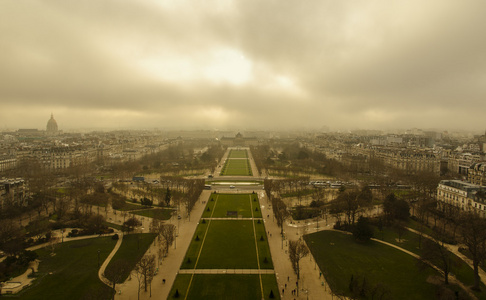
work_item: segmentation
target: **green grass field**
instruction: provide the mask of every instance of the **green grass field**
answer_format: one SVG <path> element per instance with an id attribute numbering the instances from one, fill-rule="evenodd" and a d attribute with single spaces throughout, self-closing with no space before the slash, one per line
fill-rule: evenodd
<path id="1" fill-rule="evenodd" d="M 266 235 L 264 225 L 255 221 L 255 230 L 254 232 L 252 221 L 217 221 L 213 220 L 212 222 L 200 223 L 198 227 L 184 259 L 181 269 L 193 269 L 197 263 L 197 269 L 258 269 L 258 263 L 261 269 L 272 269 L 273 265 Z M 259 259 L 257 262 L 257 256 L 256 249 L 258 249 L 258 255 Z M 200 251 L 203 241 L 204 245 L 202 251 Z M 200 252 L 199 261 L 197 259 Z"/>
<path id="2" fill-rule="evenodd" d="M 114 262 L 121 259 L 127 261 L 130 267 L 129 270 L 133 269 L 137 263 L 145 253 L 155 239 L 156 235 L 152 233 L 144 233 L 142 234 L 129 234 L 124 236 L 122 243 L 119 249 L 113 257 L 109 264 L 108 263 L 107 269 L 111 268 Z M 124 279 L 128 278 L 129 272 L 130 271 L 126 271 L 123 277 Z"/>
<path id="3" fill-rule="evenodd" d="M 258 198 L 257 194 L 211 194 L 210 199 L 208 202 L 204 212 L 201 218 L 227 218 L 227 211 L 237 211 L 238 215 L 244 218 L 251 218 L 252 216 L 256 218 L 262 218 L 261 213 L 258 202 Z M 258 208 L 258 211 L 255 210 Z"/>
<path id="4" fill-rule="evenodd" d="M 250 164 L 248 160 L 249 159 L 228 159 L 222 169 L 221 174 L 223 176 L 251 176 L 252 174 Z"/>
<path id="5" fill-rule="evenodd" d="M 55 246 L 54 255 L 51 255 L 51 247 L 42 248 L 36 251 L 39 255 L 41 262 L 39 265 L 39 278 L 34 281 L 33 285 L 20 293 L 18 295 L 20 299 L 48 299 L 52 300 L 75 299 L 81 299 L 87 294 L 91 295 L 101 293 L 110 296 L 111 294 L 110 289 L 101 282 L 98 277 L 98 249 L 100 252 L 100 265 L 113 249 L 116 242 L 109 237 L 103 237 L 62 243 Z"/>
<path id="6" fill-rule="evenodd" d="M 248 158 L 248 155 L 247 150 L 237 150 L 232 149 L 229 153 L 228 158 Z"/>
<path id="7" fill-rule="evenodd" d="M 259 275 L 245 275 L 241 274 L 229 275 L 218 275 L 194 275 L 187 298 L 191 300 L 218 299 L 232 299 L 236 300 L 257 299 L 280 299 L 277 282 L 274 275 L 261 275 L 262 279 L 264 296 L 262 298 Z M 168 299 L 176 299 L 174 296 L 177 289 L 179 293 L 179 299 L 185 299 L 187 289 L 191 280 L 191 275 L 187 274 L 179 274 L 177 277 L 169 295 Z M 274 298 L 270 298 L 271 291 L 273 291 Z"/>
<path id="8" fill-rule="evenodd" d="M 197 269 L 258 269 L 259 264 L 261 269 L 269 269 L 273 268 L 265 227 L 261 220 L 210 220 L 202 219 L 197 228 L 181 268 L 186 269 L 193 269 L 197 265 Z M 237 211 L 243 218 L 262 218 L 257 194 L 216 194 L 211 194 L 202 218 L 225 218 L 228 211 Z M 204 246 L 201 252 L 200 250 L 204 241 Z M 258 261 L 256 248 L 258 250 Z M 198 261 L 199 252 L 200 256 Z"/>
<path id="9" fill-rule="evenodd" d="M 260 269 L 273 270 L 273 265 L 265 228 L 261 215 L 257 194 L 216 194 L 212 193 L 207 203 L 203 218 L 199 223 L 180 269 Z M 168 299 L 173 299 L 177 289 L 180 298 L 185 299 L 188 288 L 190 286 L 187 299 L 269 299 L 271 291 L 275 300 L 280 298 L 275 274 L 250 275 L 236 274 L 194 274 L 179 274 L 173 286 Z M 216 218 L 225 218 L 227 210 L 234 211 L 246 218 L 257 218 L 245 220 L 220 220 Z M 205 218 L 215 218 L 210 220 Z"/>
<path id="10" fill-rule="evenodd" d="M 419 243 L 423 243 L 425 237 L 421 237 L 417 234 L 409 231 L 405 231 L 401 237 L 400 242 L 398 240 L 398 235 L 396 231 L 391 228 L 384 227 L 381 231 L 375 228 L 375 238 L 391 243 L 405 249 L 418 255 L 420 255 L 421 251 L 419 247 Z M 472 268 L 463 261 L 458 257 L 456 255 L 452 254 L 454 262 L 452 265 L 452 272 L 456 277 L 456 278 L 467 286 L 472 286 L 474 282 L 474 276 Z M 481 288 L 482 292 L 475 294 L 481 299 L 486 299 L 486 287 L 481 283 Z"/>
<path id="11" fill-rule="evenodd" d="M 122 208 L 118 209 L 118 211 L 127 211 L 143 209 L 146 208 L 143 206 L 138 204 L 134 204 L 129 202 L 125 202 L 125 203 Z"/>
<path id="12" fill-rule="evenodd" d="M 392 299 L 435 299 L 436 286 L 426 281 L 429 276 L 440 276 L 436 271 L 428 267 L 424 269 L 419 269 L 415 258 L 394 248 L 375 242 L 364 244 L 356 243 L 351 235 L 330 231 L 322 231 L 304 237 L 314 257 L 333 291 L 350 296 L 349 288 L 351 277 L 360 280 L 366 278 L 367 286 L 371 288 L 376 287 L 380 284 Z"/>
<path id="13" fill-rule="evenodd" d="M 258 269 L 256 250 L 252 221 L 216 221 L 212 220 L 210 224 L 196 268 L 201 269 Z M 193 243 L 202 243 L 204 237 L 200 237 L 200 242 L 193 240 Z M 194 256 L 191 261 L 195 262 L 198 256 Z M 182 266 L 190 265 L 186 263 Z"/>
<path id="14" fill-rule="evenodd" d="M 143 210 L 131 212 L 131 214 L 139 215 L 141 216 L 158 219 L 161 220 L 166 220 L 170 219 L 171 216 L 174 211 L 173 209 L 145 209 L 147 210 Z"/>

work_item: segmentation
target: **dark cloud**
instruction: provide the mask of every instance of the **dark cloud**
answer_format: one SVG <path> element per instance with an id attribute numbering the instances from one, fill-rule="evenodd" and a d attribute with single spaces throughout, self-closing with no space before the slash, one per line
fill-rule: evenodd
<path id="1" fill-rule="evenodd" d="M 45 118 L 52 110 L 60 121 L 64 128 L 91 127 L 163 127 L 318 128 L 327 125 L 333 128 L 345 127 L 378 128 L 421 127 L 481 129 L 485 126 L 480 120 L 485 109 L 486 75 L 486 20 L 483 16 L 486 6 L 483 2 L 470 0 L 465 2 L 439 1 L 424 2 L 416 0 L 399 3 L 391 1 L 251 1 L 212 1 L 208 3 L 184 1 L 57 1 L 5 1 L 0 4 L 0 101 L 5 108 L 0 113 L 5 127 L 43 127 Z"/>

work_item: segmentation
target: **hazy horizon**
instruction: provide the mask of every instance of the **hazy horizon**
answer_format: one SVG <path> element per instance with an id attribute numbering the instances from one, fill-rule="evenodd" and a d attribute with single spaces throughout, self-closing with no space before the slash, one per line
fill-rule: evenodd
<path id="1" fill-rule="evenodd" d="M 152 0 L 140 2 L 106 0 L 77 2 L 56 0 L 52 1 L 6 1 L 1 4 L 0 15 L 0 104 L 0 128 L 5 129 L 31 128 L 44 129 L 52 112 L 61 130 L 87 129 L 236 130 L 318 130 L 326 127 L 332 130 L 365 129 L 391 130 L 413 128 L 445 130 L 460 130 L 483 133 L 485 128 L 486 92 L 486 2 L 469 0 L 461 2 L 435 0 L 426 2 L 415 0 L 405 2 L 375 1 L 358 2 L 314 1 L 174 1 Z"/>

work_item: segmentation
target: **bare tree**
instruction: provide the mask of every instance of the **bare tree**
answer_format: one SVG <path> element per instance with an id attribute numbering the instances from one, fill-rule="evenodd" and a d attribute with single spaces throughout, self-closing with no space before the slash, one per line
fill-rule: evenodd
<path id="1" fill-rule="evenodd" d="M 303 240 L 301 239 L 300 239 L 295 241 L 289 240 L 289 245 L 288 254 L 294 271 L 297 276 L 297 282 L 299 281 L 300 277 L 300 261 L 303 257 L 307 256 L 310 252 L 307 246 Z"/>
<path id="2" fill-rule="evenodd" d="M 18 223 L 11 219 L 4 219 L 0 221 L 0 249 L 6 253 L 10 255 L 17 255 L 23 248 L 23 242 L 24 236 L 22 231 Z"/>
<path id="3" fill-rule="evenodd" d="M 274 215 L 275 218 L 277 222 L 277 226 L 281 229 L 280 233 L 282 238 L 282 250 L 283 248 L 283 226 L 285 221 L 290 215 L 284 202 L 279 198 L 273 198 L 272 201 L 272 207 Z"/>
<path id="4" fill-rule="evenodd" d="M 421 254 L 421 259 L 427 263 L 427 261 L 438 267 L 444 272 L 444 279 L 445 285 L 449 283 L 448 277 L 455 262 L 452 253 L 450 253 L 444 245 L 443 237 L 442 239 L 439 232 L 430 238 L 426 238 L 423 242 Z"/>
<path id="5" fill-rule="evenodd" d="M 136 264 L 135 269 L 135 270 L 137 274 L 137 278 L 139 278 L 141 284 L 139 284 L 139 290 L 140 292 L 140 287 L 143 286 L 146 293 L 147 289 L 147 288 L 151 283 L 155 274 L 156 267 L 155 260 L 155 255 L 146 255 L 141 258 L 141 260 Z"/>
<path id="6" fill-rule="evenodd" d="M 156 219 L 153 219 L 152 223 L 150 225 L 150 231 L 157 234 L 159 238 L 163 238 L 164 242 L 164 254 L 167 255 L 169 251 L 170 246 L 173 244 L 175 237 L 175 229 L 176 229 L 175 225 L 171 224 L 165 224 L 161 221 Z"/>
<path id="7" fill-rule="evenodd" d="M 474 275 L 474 283 L 473 290 L 480 290 L 479 264 L 486 258 L 486 219 L 481 218 L 480 216 L 472 212 L 468 212 L 463 214 L 461 218 L 460 224 L 460 231 L 462 236 L 462 240 L 463 244 L 467 247 L 469 252 L 470 252 L 473 263 Z"/>
<path id="8" fill-rule="evenodd" d="M 130 267 L 128 262 L 127 261 L 123 259 L 119 259 L 109 264 L 105 271 L 105 276 L 112 284 L 112 292 L 113 294 L 112 299 L 114 300 L 116 292 L 116 283 L 121 283 Z"/>
<path id="9" fill-rule="evenodd" d="M 160 234 L 163 238 L 165 242 L 164 244 L 165 252 L 166 256 L 168 254 L 170 246 L 173 244 L 175 237 L 175 229 L 176 229 L 175 225 L 171 224 L 163 224 L 161 227 Z"/>
<path id="10" fill-rule="evenodd" d="M 141 225 L 141 222 L 138 220 L 133 216 L 134 217 L 131 217 L 124 222 L 122 226 L 122 231 L 125 232 L 129 233 L 135 229 L 136 227 Z"/>

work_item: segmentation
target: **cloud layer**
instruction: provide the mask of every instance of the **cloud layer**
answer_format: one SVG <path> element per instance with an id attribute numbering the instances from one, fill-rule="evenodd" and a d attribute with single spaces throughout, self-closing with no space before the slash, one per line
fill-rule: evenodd
<path id="1" fill-rule="evenodd" d="M 363 1 L 223 1 L 127 1 L 59 1 L 3 1 L 0 5 L 0 126 L 11 128 L 43 128 L 52 111 L 61 128 L 210 128 L 296 129 L 321 127 L 387 129 L 409 127 L 482 130 L 486 127 L 484 116 L 486 109 L 486 2 L 480 1 Z"/>

